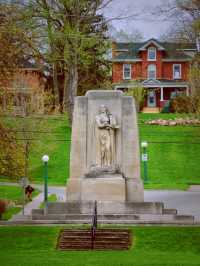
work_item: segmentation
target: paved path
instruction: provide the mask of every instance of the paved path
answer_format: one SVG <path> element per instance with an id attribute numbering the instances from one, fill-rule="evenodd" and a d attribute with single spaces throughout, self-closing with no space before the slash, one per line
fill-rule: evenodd
<path id="1" fill-rule="evenodd" d="M 30 215 L 33 208 L 34 209 L 40 208 L 39 207 L 40 205 L 43 200 L 43 193 L 41 193 L 33 199 L 34 200 L 30 202 L 25 205 L 24 212 L 25 215 Z M 21 215 L 23 214 L 22 211 L 17 214 L 17 215 Z"/>
<path id="2" fill-rule="evenodd" d="M 173 208 L 178 210 L 178 214 L 189 215 L 194 215 L 196 221 L 200 222 L 200 188 L 199 190 L 195 189 L 194 191 L 160 191 L 156 190 L 149 191 L 145 191 L 145 201 L 150 201 L 148 202 L 154 201 L 163 202 L 165 207 L 168 208 Z"/>

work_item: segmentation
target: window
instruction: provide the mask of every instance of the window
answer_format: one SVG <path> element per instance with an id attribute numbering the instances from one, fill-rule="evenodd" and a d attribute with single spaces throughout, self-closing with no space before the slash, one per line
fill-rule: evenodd
<path id="1" fill-rule="evenodd" d="M 131 79 L 131 64 L 124 64 L 123 67 L 123 78 L 126 79 Z"/>
<path id="2" fill-rule="evenodd" d="M 149 47 L 148 50 L 148 59 L 149 61 L 156 60 L 156 48 L 154 47 Z"/>
<path id="3" fill-rule="evenodd" d="M 173 67 L 173 78 L 176 79 L 181 79 L 181 65 L 179 64 L 174 64 Z"/>
<path id="4" fill-rule="evenodd" d="M 182 96 L 187 94 L 186 93 L 184 90 L 174 90 L 176 91 L 172 91 L 170 95 L 170 99 L 172 99 L 178 96 Z"/>
<path id="5" fill-rule="evenodd" d="M 148 79 L 156 79 L 156 65 L 152 64 L 148 66 Z"/>

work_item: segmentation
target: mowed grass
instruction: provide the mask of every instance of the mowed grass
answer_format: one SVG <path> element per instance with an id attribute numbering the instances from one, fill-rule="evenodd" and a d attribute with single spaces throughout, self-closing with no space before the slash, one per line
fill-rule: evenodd
<path id="1" fill-rule="evenodd" d="M 200 228 L 178 227 L 130 227 L 133 235 L 133 244 L 131 249 L 127 251 L 56 251 L 57 239 L 61 227 L 47 227 L 19 226 L 17 227 L 0 227 L 0 250 L 1 266 L 8 266 L 14 265 L 19 266 L 41 266 L 67 265 L 74 266 L 129 266 L 151 266 L 155 265 L 164 266 L 183 266 L 200 265 Z"/>
<path id="2" fill-rule="evenodd" d="M 188 184 L 199 184 L 200 182 L 200 126 L 165 126 L 145 125 L 144 121 L 148 120 L 161 118 L 166 119 L 173 119 L 176 117 L 182 117 L 187 115 L 161 114 L 139 114 L 139 121 L 140 141 L 148 140 L 148 153 L 149 157 L 148 166 L 148 176 L 150 184 L 145 187 L 164 188 L 186 188 Z M 142 171 L 143 173 L 143 164 L 141 164 Z"/>
<path id="3" fill-rule="evenodd" d="M 3 213 L 2 218 L 4 220 L 8 220 L 15 214 L 19 212 L 22 208 L 22 204 L 23 198 L 22 189 L 21 187 L 13 186 L 7 186 L 1 185 L 0 188 L 0 199 L 6 200 L 9 204 L 11 204 L 7 209 L 5 213 Z M 37 190 L 35 190 L 32 196 L 35 197 L 40 192 Z"/>
<path id="4" fill-rule="evenodd" d="M 162 118 L 165 119 L 173 119 L 177 117 L 188 117 L 188 115 L 172 114 L 139 114 L 138 118 L 140 138 L 140 142 L 145 140 L 149 142 L 148 151 L 149 158 L 148 165 L 148 172 L 149 184 L 144 186 L 147 188 L 184 189 L 188 188 L 188 184 L 200 184 L 200 127 L 194 126 L 178 126 L 172 127 L 148 125 L 143 124 L 146 120 Z M 21 128 L 23 124 L 33 133 L 28 133 L 25 137 L 31 138 L 32 145 L 31 150 L 29 164 L 29 177 L 33 183 L 43 183 L 43 167 L 41 158 L 44 154 L 48 154 L 50 158 L 48 166 L 49 185 L 65 185 L 69 175 L 70 149 L 71 129 L 68 123 L 66 115 L 59 115 L 55 116 L 44 116 L 32 118 L 26 118 L 6 119 L 7 124 L 16 128 Z M 143 165 L 141 162 L 141 169 L 143 173 Z M 20 133 L 19 137 L 22 138 L 22 134 Z"/>
<path id="5" fill-rule="evenodd" d="M 65 185 L 66 181 L 69 176 L 70 147 L 71 139 L 71 127 L 69 127 L 67 119 L 65 116 L 60 116 L 56 118 L 43 119 L 45 125 L 41 126 L 48 132 L 48 131 L 52 132 L 48 134 L 46 133 L 40 133 L 38 136 L 39 141 L 35 142 L 35 148 L 33 148 L 30 158 L 30 175 L 34 182 L 41 183 L 43 182 L 43 166 L 41 160 L 42 156 L 45 154 L 49 155 L 48 170 L 48 180 L 49 184 L 56 185 Z"/>
<path id="6" fill-rule="evenodd" d="M 31 144 L 29 159 L 29 178 L 32 182 L 37 183 L 43 183 L 44 169 L 43 164 L 41 159 L 44 154 L 46 154 L 50 157 L 48 164 L 48 183 L 52 185 L 65 185 L 69 174 L 70 147 L 71 139 L 71 128 L 68 123 L 67 116 L 65 115 L 49 115 L 45 116 L 37 116 L 30 118 L 29 117 L 25 118 L 15 117 L 17 118 L 8 117 L 4 120 L 6 124 L 12 128 L 13 126 L 18 132 L 17 136 L 21 143 L 25 138 L 29 140 Z M 22 130 L 23 126 L 26 132 L 23 135 Z M 4 181 L 7 180 L 4 176 L 0 180 Z"/>

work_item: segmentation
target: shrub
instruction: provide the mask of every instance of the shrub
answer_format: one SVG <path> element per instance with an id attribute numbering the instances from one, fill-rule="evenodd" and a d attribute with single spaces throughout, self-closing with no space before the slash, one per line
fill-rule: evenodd
<path id="1" fill-rule="evenodd" d="M 17 178 L 24 175 L 24 163 L 25 165 L 24 158 L 24 149 L 23 145 L 17 142 L 16 135 L 14 131 L 4 126 L 0 121 L 0 151 L 4 151 L 0 153 L 0 176 L 7 176 L 13 178 Z"/>
<path id="2" fill-rule="evenodd" d="M 178 96 L 171 100 L 170 105 L 170 110 L 171 112 L 182 113 L 190 113 L 195 112 L 195 107 L 194 109 L 192 98 L 188 96 L 180 95 L 182 96 Z"/>
<path id="3" fill-rule="evenodd" d="M 7 208 L 7 204 L 5 200 L 1 200 L 0 198 L 0 220 L 2 218 L 2 214 L 5 213 L 5 212 Z"/>
<path id="4" fill-rule="evenodd" d="M 126 92 L 126 95 L 131 96 L 135 99 L 136 109 L 138 113 L 141 109 L 142 111 L 143 105 L 144 107 L 144 102 L 146 94 L 146 90 L 137 83 L 135 83 L 135 87 L 132 87 L 134 88 L 128 90 L 128 92 Z"/>

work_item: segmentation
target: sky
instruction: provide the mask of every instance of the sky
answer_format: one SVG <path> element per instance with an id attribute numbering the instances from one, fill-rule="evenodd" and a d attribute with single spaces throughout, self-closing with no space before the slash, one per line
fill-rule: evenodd
<path id="1" fill-rule="evenodd" d="M 132 28 L 135 28 L 142 32 L 144 39 L 154 38 L 158 38 L 167 31 L 167 30 L 172 23 L 172 21 L 164 21 L 160 19 L 156 15 L 152 15 L 151 11 L 158 6 L 163 4 L 167 0 L 113 0 L 113 2 L 106 8 L 105 13 L 106 17 L 112 18 L 118 16 L 126 16 L 136 14 L 136 15 L 128 19 L 122 20 L 113 20 L 112 22 L 117 29 L 121 29 L 128 30 Z"/>

